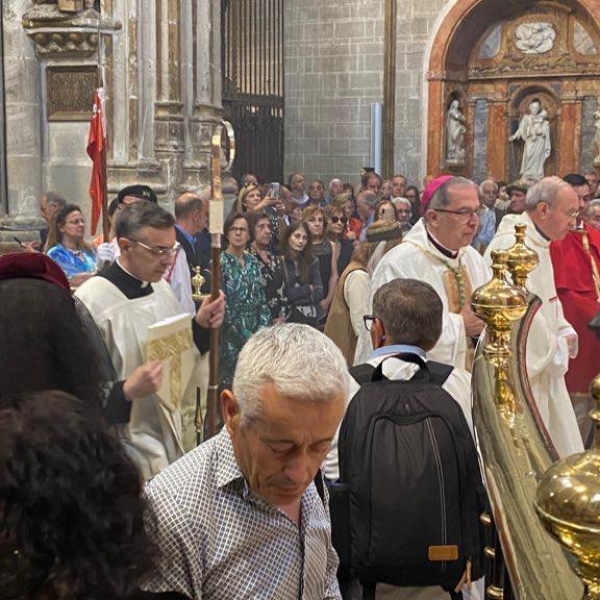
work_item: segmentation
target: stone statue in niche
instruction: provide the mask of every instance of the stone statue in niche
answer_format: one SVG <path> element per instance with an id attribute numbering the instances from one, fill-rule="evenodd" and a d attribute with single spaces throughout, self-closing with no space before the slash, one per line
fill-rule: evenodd
<path id="1" fill-rule="evenodd" d="M 447 142 L 446 161 L 452 163 L 464 163 L 465 153 L 463 144 L 466 131 L 465 125 L 463 124 L 466 120 L 465 116 L 461 113 L 459 106 L 460 104 L 458 99 L 454 99 L 451 103 L 446 115 L 446 136 Z"/>
<path id="2" fill-rule="evenodd" d="M 538 22 L 536 23 L 523 23 L 516 28 L 515 34 L 517 39 L 516 44 L 517 48 L 525 54 L 542 54 L 550 51 L 553 47 L 556 36 L 556 32 L 551 24 L 546 22 Z"/>
<path id="3" fill-rule="evenodd" d="M 528 113 L 524 114 L 515 133 L 508 138 L 510 142 L 521 139 L 525 142 L 520 171 L 521 177 L 531 177 L 535 179 L 540 179 L 544 177 L 544 164 L 551 152 L 550 128 L 547 111 L 543 109 L 541 102 L 538 98 L 532 100 L 528 108 Z"/>
<path id="4" fill-rule="evenodd" d="M 600 98 L 598 98 L 598 108 L 594 114 L 595 136 L 595 143 L 597 147 L 598 154 L 594 159 L 593 164 L 596 166 L 600 166 Z"/>

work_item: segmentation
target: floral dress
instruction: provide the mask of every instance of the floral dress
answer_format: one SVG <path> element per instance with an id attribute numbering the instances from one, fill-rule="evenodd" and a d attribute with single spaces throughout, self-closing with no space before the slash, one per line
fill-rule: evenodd
<path id="1" fill-rule="evenodd" d="M 283 262 L 282 258 L 273 254 L 272 252 L 268 252 L 268 262 L 263 261 L 261 257 L 255 249 L 251 247 L 250 252 L 259 262 L 265 294 L 267 304 L 269 308 L 273 320 L 283 317 L 285 318 L 289 313 L 289 303 L 285 294 L 285 284 Z"/>
<path id="2" fill-rule="evenodd" d="M 271 313 L 266 302 L 260 267 L 258 260 L 248 252 L 243 252 L 244 264 L 242 265 L 235 256 L 225 251 L 221 254 L 222 288 L 226 298 L 226 307 L 225 316 L 221 330 L 220 351 L 220 382 L 222 387 L 231 387 L 239 353 L 244 345 L 251 335 L 261 328 L 271 324 Z"/>

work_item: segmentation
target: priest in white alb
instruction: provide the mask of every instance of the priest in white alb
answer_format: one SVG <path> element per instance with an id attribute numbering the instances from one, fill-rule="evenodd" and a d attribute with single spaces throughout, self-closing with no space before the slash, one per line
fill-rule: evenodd
<path id="1" fill-rule="evenodd" d="M 567 389 L 564 376 L 569 366 L 569 358 L 577 356 L 577 333 L 564 317 L 562 306 L 556 292 L 550 250 L 550 242 L 564 238 L 568 231 L 574 227 L 579 209 L 579 199 L 573 187 L 558 177 L 546 177 L 529 189 L 526 199 L 526 211 L 519 215 L 507 215 L 503 218 L 495 235 L 485 253 L 486 260 L 491 263 L 491 251 L 510 248 L 515 242 L 515 224 L 523 222 L 526 226 L 526 244 L 538 253 L 540 265 L 529 275 L 526 285 L 529 291 L 541 298 L 542 306 L 533 318 L 527 341 L 526 357 L 528 377 L 534 399 L 559 456 L 563 457 L 584 450 L 575 414 Z"/>
<path id="2" fill-rule="evenodd" d="M 470 305 L 471 292 L 491 279 L 491 272 L 480 255 L 471 245 L 479 224 L 478 216 L 481 209 L 477 185 L 473 182 L 462 177 L 442 176 L 430 182 L 424 193 L 422 201 L 422 218 L 407 234 L 400 245 L 386 254 L 379 263 L 372 277 L 372 295 L 384 284 L 396 278 L 408 278 L 420 280 L 432 285 L 442 300 L 444 306 L 443 329 L 438 342 L 428 354 L 430 359 L 470 370 L 474 344 L 485 324 L 473 314 Z"/>
<path id="3" fill-rule="evenodd" d="M 111 393 L 121 397 L 122 415 L 119 434 L 126 449 L 146 479 L 156 474 L 183 454 L 181 407 L 183 401 L 191 392 L 195 395 L 198 353 L 192 338 L 192 318 L 182 308 L 162 274 L 172 265 L 177 250 L 173 216 L 157 205 L 149 202 L 138 202 L 123 208 L 117 219 L 116 230 L 120 255 L 113 264 L 78 288 L 76 295 L 83 301 L 99 328 L 114 366 L 118 379 Z M 224 317 L 224 300 L 222 296 L 212 303 L 207 298 L 193 318 L 202 328 L 219 327 Z"/>

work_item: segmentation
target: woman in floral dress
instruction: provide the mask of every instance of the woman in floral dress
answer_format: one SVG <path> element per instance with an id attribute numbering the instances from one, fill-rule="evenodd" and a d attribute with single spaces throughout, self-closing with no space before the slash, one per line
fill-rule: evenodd
<path id="1" fill-rule="evenodd" d="M 224 227 L 224 234 L 228 242 L 227 248 L 221 255 L 222 286 L 226 299 L 226 312 L 221 331 L 220 350 L 220 379 L 221 387 L 231 387 L 239 353 L 249 337 L 259 329 L 271 324 L 271 314 L 266 302 L 259 262 L 256 258 L 245 250 L 250 237 L 250 229 L 247 216 L 240 213 L 234 213 L 228 217 Z"/>

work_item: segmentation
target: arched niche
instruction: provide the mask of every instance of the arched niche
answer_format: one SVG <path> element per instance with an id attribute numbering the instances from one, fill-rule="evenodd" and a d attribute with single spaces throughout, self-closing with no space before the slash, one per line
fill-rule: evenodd
<path id="1" fill-rule="evenodd" d="M 533 97 L 539 96 L 550 117 L 552 153 L 545 165 L 546 173 L 563 173 L 591 168 L 585 149 L 593 123 L 589 113 L 600 95 L 600 3 L 595 0 L 568 0 L 563 2 L 524 0 L 457 0 L 448 10 L 432 40 L 427 71 L 428 102 L 427 107 L 427 174 L 453 172 L 480 178 L 484 174 L 503 180 L 517 178 L 523 148 L 521 143 L 510 143 L 508 139 Z M 466 127 L 464 165 L 452 165 L 446 159 L 446 115 L 450 100 L 456 93 L 460 96 Z"/>

